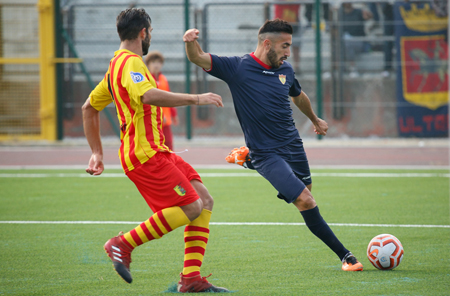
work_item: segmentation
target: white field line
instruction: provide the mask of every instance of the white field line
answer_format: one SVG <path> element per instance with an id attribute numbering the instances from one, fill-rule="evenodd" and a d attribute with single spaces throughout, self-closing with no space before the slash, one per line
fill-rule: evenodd
<path id="1" fill-rule="evenodd" d="M 112 224 L 131 224 L 136 225 L 142 222 L 124 221 L 0 221 L 0 224 L 63 224 L 67 225 L 74 224 L 82 224 L 86 225 L 99 224 L 103 225 Z M 411 228 L 450 228 L 450 225 L 422 225 L 400 224 L 367 224 L 345 223 L 328 223 L 328 225 L 333 226 L 358 227 L 388 227 Z M 305 223 L 295 223 L 273 222 L 211 222 L 210 225 L 225 226 L 305 226 Z"/>
<path id="2" fill-rule="evenodd" d="M 375 178 L 381 177 L 384 178 L 408 178 L 412 177 L 423 178 L 434 178 L 439 177 L 446 178 L 450 178 L 450 173 L 312 173 L 312 177 L 352 177 Z M 68 177 L 73 178 L 78 178 L 93 177 L 86 173 L 0 173 L 0 178 L 64 178 Z M 256 173 L 200 173 L 201 177 L 223 178 L 226 177 L 262 177 Z M 107 178 L 113 178 L 126 177 L 124 173 L 105 173 L 96 177 Z"/>

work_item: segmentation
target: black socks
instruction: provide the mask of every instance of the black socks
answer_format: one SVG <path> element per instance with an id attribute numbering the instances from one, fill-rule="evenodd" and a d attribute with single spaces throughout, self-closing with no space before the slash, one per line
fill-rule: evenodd
<path id="1" fill-rule="evenodd" d="M 324 242 L 327 246 L 337 254 L 341 261 L 344 257 L 349 251 L 342 244 L 338 239 L 325 221 L 320 214 L 318 207 L 317 205 L 315 208 L 303 211 L 300 211 L 308 228 L 309 228 L 311 232 Z"/>

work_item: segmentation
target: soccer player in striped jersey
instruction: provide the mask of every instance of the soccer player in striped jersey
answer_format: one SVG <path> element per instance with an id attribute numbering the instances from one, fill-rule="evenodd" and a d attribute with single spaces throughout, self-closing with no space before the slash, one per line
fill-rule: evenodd
<path id="1" fill-rule="evenodd" d="M 244 164 L 255 169 L 277 189 L 279 198 L 296 206 L 310 231 L 325 243 L 341 259 L 343 271 L 361 271 L 364 267 L 338 239 L 322 217 L 311 193 L 311 176 L 307 158 L 303 147 L 303 143 L 295 126 L 289 96 L 294 103 L 311 121 L 317 134 L 326 135 L 328 124 L 317 116 L 312 109 L 310 100 L 301 88 L 292 67 L 286 60 L 290 55 L 293 29 L 289 23 L 283 20 L 276 19 L 264 23 L 258 34 L 258 44 L 255 52 L 239 57 L 231 57 L 219 56 L 203 52 L 197 40 L 199 32 L 196 28 L 187 30 L 183 38 L 189 60 L 202 68 L 208 73 L 226 82 L 230 88 L 236 113 L 245 137 L 246 147 L 233 150 L 229 158 L 242 165 Z M 248 153 L 252 162 L 247 160 Z"/>
<path id="2" fill-rule="evenodd" d="M 147 242 L 158 239 L 177 228 L 186 225 L 184 233 L 185 249 L 184 266 L 178 284 L 178 292 L 220 292 L 229 290 L 212 285 L 199 274 L 209 236 L 209 223 L 213 206 L 213 200 L 207 189 L 203 184 L 199 175 L 192 167 L 165 145 L 162 127 L 163 107 L 172 107 L 188 105 L 212 105 L 223 107 L 221 96 L 209 93 L 195 95 L 169 92 L 157 89 L 155 81 L 143 61 L 142 56 L 147 54 L 150 45 L 152 28 L 151 19 L 144 9 L 126 9 L 118 15 L 116 25 L 121 42 L 119 50 L 115 54 L 103 79 L 91 93 L 82 108 L 84 131 L 92 152 L 86 172 L 92 175 L 99 175 L 104 171 L 102 145 L 99 124 L 99 112 L 113 101 L 115 105 L 121 129 L 121 145 L 119 151 L 119 157 L 126 175 L 136 186 L 154 213 L 151 217 L 130 231 L 112 238 L 105 243 L 104 248 L 110 258 L 117 273 L 128 283 L 133 282 L 129 267 L 133 249 Z"/>

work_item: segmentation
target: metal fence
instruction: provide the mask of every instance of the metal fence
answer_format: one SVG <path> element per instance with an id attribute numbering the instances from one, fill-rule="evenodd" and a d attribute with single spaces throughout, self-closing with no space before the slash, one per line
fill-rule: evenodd
<path id="1" fill-rule="evenodd" d="M 117 15 L 129 6 L 125 4 L 85 4 L 71 6 L 63 8 L 63 30 L 66 34 L 66 42 L 72 45 L 65 47 L 65 57 L 79 57 L 83 59 L 83 65 L 66 64 L 64 72 L 64 89 L 63 101 L 64 133 L 66 137 L 77 137 L 83 135 L 81 119 L 81 107 L 92 89 L 91 81 L 98 83 L 103 77 L 108 67 L 110 59 L 114 56 L 114 52 L 119 48 L 120 41 L 118 37 L 115 23 Z M 184 24 L 183 20 L 184 6 L 180 4 L 156 4 L 152 5 L 141 5 L 151 16 L 153 29 L 151 50 L 158 50 L 164 53 L 166 60 L 164 72 L 172 81 L 176 81 L 181 87 L 171 87 L 175 90 L 183 91 L 184 67 L 180 67 L 180 63 L 184 62 L 184 45 L 182 38 L 184 31 Z M 102 126 L 102 134 L 107 135 L 114 135 L 113 125 L 117 125 L 117 119 L 114 114 L 110 120 L 105 122 Z M 107 107 L 107 112 L 115 114 L 113 103 Z M 191 16 L 195 15 L 192 10 Z"/>
<path id="2" fill-rule="evenodd" d="M 38 138 L 41 134 L 40 117 L 39 72 L 38 57 L 39 59 L 38 24 L 38 13 L 36 5 L 30 4 L 0 4 L 0 120 L 0 138 L 13 138 L 25 135 Z M 30 64 L 26 59 L 33 60 Z"/>
<path id="3" fill-rule="evenodd" d="M 379 14 L 377 19 L 364 21 L 364 35 L 351 39 L 363 44 L 362 50 L 349 61 L 346 43 L 348 38 L 343 27 L 354 24 L 344 21 L 342 6 L 329 5 L 320 22 L 324 118 L 330 124 L 329 137 L 398 137 L 397 129 L 396 68 L 394 39 L 391 29 L 394 24 L 384 2 L 364 1 L 351 1 L 355 7 Z M 66 64 L 64 72 L 64 98 L 63 109 L 65 138 L 83 136 L 80 108 L 91 90 L 88 79 L 97 83 L 102 78 L 119 43 L 115 25 L 115 18 L 120 11 L 127 8 L 127 4 L 74 5 L 63 8 L 63 26 L 73 47 L 65 46 L 65 57 L 82 57 L 86 71 L 78 65 Z M 275 6 L 287 3 L 279 2 L 209 2 L 200 7 L 191 6 L 189 15 L 191 27 L 197 27 L 202 32 L 199 41 L 206 52 L 227 56 L 236 55 L 241 56 L 255 50 L 257 43 L 257 33 L 264 20 L 274 18 Z M 166 58 L 163 72 L 168 78 L 172 91 L 185 92 L 184 44 L 181 39 L 184 32 L 184 5 L 180 4 L 138 4 L 151 15 L 153 28 L 151 50 L 160 50 Z M 219 109 L 207 106 L 192 107 L 192 128 L 194 137 L 238 136 L 242 135 L 234 110 L 230 93 L 225 83 L 206 74 L 193 64 L 191 70 L 192 92 L 214 91 L 223 97 L 225 108 Z M 314 1 L 290 1 L 289 4 L 301 4 L 298 13 L 300 17 L 298 34 L 293 35 L 301 61 L 296 72 L 304 91 L 310 96 L 316 109 L 316 99 L 315 26 L 304 16 Z M 295 122 L 303 137 L 314 137 L 310 122 L 293 106 Z M 176 136 L 186 136 L 186 108 L 178 108 L 181 124 L 172 128 Z M 111 123 L 104 118 L 102 125 L 102 135 L 115 135 Z M 114 105 L 109 105 L 108 110 L 114 115 Z M 292 56 L 289 61 L 296 66 Z"/>

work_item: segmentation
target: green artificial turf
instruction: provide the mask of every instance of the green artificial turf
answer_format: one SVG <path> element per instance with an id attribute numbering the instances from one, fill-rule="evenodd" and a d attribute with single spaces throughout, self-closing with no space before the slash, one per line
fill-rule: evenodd
<path id="1" fill-rule="evenodd" d="M 434 170 L 427 171 L 373 170 L 313 170 L 313 195 L 326 222 L 362 225 L 331 226 L 338 238 L 355 254 L 365 267 L 363 272 L 343 272 L 338 258 L 304 226 L 292 225 L 211 225 L 211 233 L 202 270 L 204 276 L 213 273 L 209 280 L 215 285 L 227 287 L 236 295 L 448 295 L 450 279 L 450 228 L 424 227 L 400 227 L 394 225 L 450 225 L 449 208 L 449 178 L 438 175 L 449 172 Z M 1 223 L 0 228 L 0 295 L 154 295 L 170 293 L 179 278 L 183 262 L 183 229 L 179 228 L 161 239 L 145 244 L 133 251 L 131 269 L 134 280 L 130 286 L 120 279 L 103 249 L 104 242 L 119 232 L 131 230 L 136 224 L 11 224 Z M 6 170 L 0 174 L 38 174 L 31 178 L 21 176 L 0 178 L 0 221 L 125 221 L 138 223 L 147 219 L 152 213 L 131 181 L 124 177 L 78 177 L 83 171 L 64 170 L 18 171 Z M 253 173 L 248 170 L 199 170 L 207 187 L 216 200 L 211 222 L 304 222 L 296 208 L 276 198 L 276 191 L 262 177 L 242 176 L 225 176 L 231 173 Z M 405 256 L 399 267 L 391 271 L 378 271 L 370 264 L 366 256 L 367 243 L 376 235 L 390 232 L 403 242 Z M 357 177 L 358 173 L 433 173 L 436 177 Z M 319 176 L 325 173 L 353 173 L 357 175 L 344 177 Z M 104 174 L 115 173 L 120 175 L 120 171 L 107 170 Z M 58 174 L 73 174 L 73 177 L 58 177 Z M 389 226 L 367 226 L 367 224 L 388 224 Z M 215 178 L 211 173 L 226 174 Z M 47 178 L 39 174 L 51 174 Z"/>

